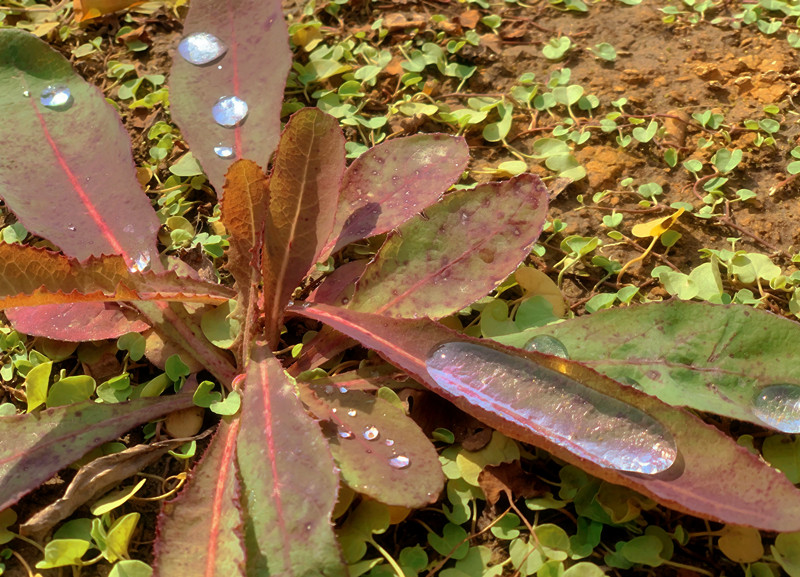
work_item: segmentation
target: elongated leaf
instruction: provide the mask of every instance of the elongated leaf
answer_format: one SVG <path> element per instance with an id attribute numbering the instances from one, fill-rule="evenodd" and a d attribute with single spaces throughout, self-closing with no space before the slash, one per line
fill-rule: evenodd
<path id="1" fill-rule="evenodd" d="M 266 227 L 266 245 L 263 264 L 264 296 L 267 335 L 271 342 L 276 342 L 284 308 L 292 293 L 318 258 L 323 245 L 330 232 L 336 208 L 341 177 L 345 167 L 344 137 L 336 119 L 316 109 L 309 108 L 297 112 L 286 125 L 276 157 L 270 180 L 270 214 Z"/>
<path id="2" fill-rule="evenodd" d="M 40 249 L 14 244 L 1 243 L 0 248 L 0 308 L 49 304 L 96 301 L 169 300 L 217 304 L 234 296 L 234 292 L 223 286 L 178 276 L 173 271 L 157 272 L 131 272 L 121 257 L 111 256 L 90 259 L 83 263 L 59 254 Z"/>
<path id="3" fill-rule="evenodd" d="M 338 476 L 326 442 L 318 426 L 306 413 L 279 363 L 264 346 L 260 345 L 255 348 L 248 367 L 244 390 L 237 458 L 243 488 L 242 501 L 246 511 L 247 575 L 303 576 L 308 575 L 345 576 L 347 571 L 341 560 L 331 526 L 330 517 L 337 494 Z"/>
<path id="4" fill-rule="evenodd" d="M 327 421 L 323 429 L 334 457 L 342 473 L 343 480 L 353 489 L 389 505 L 419 508 L 436 501 L 443 486 L 443 476 L 437 452 L 422 430 L 403 411 L 382 398 L 360 391 L 337 387 L 331 384 L 311 384 L 303 399 L 317 417 Z"/>
<path id="5" fill-rule="evenodd" d="M 14 504 L 24 495 L 37 487 L 58 471 L 75 461 L 91 449 L 105 442 L 115 439 L 133 427 L 171 412 L 193 406 L 192 394 L 182 394 L 156 399 L 146 399 L 110 405 L 90 401 L 46 410 L 41 412 L 0 418 L 0 510 Z"/>
<path id="6" fill-rule="evenodd" d="M 239 420 L 223 419 L 214 438 L 200 463 L 195 467 L 191 481 L 176 499 L 164 505 L 158 523 L 154 570 L 154 576 L 192 575 L 210 577 L 244 576 L 245 553 L 244 548 L 243 517 L 239 500 L 240 490 L 235 459 Z"/>
<path id="7" fill-rule="evenodd" d="M 231 347 L 240 363 L 246 362 L 246 351 L 254 337 L 254 330 L 258 307 L 258 290 L 261 280 L 261 253 L 264 241 L 264 232 L 267 215 L 269 195 L 268 182 L 260 167 L 249 160 L 239 160 L 233 164 L 226 175 L 225 192 L 221 207 L 222 221 L 230 235 L 227 267 L 236 281 L 237 297 L 237 307 L 233 314 L 241 328 Z"/>
<path id="8" fill-rule="evenodd" d="M 536 445 L 604 480 L 633 488 L 669 507 L 715 520 L 777 531 L 800 530 L 800 494 L 786 477 L 695 416 L 611 380 L 578 363 L 469 338 L 429 320 L 394 319 L 316 304 L 307 307 L 293 306 L 289 310 L 326 323 L 371 348 L 468 413 L 512 437 Z M 610 455 L 626 458 L 625 436 L 619 436 L 616 425 L 627 426 L 638 418 L 642 424 L 654 419 L 643 433 L 630 438 L 633 459 L 648 446 L 636 444 L 653 432 L 659 440 L 652 445 L 653 457 L 678 452 L 671 467 L 655 475 L 625 473 L 588 459 L 585 446 L 574 446 L 570 433 L 586 434 L 585 422 L 596 424 L 615 442 L 599 438 L 598 450 L 608 446 Z M 566 412 L 576 406 L 568 397 L 563 408 L 552 401 L 550 383 L 557 383 L 557 387 L 588 388 L 581 394 L 581 417 Z M 433 356 L 446 343 L 471 343 L 481 352 L 476 355 L 463 350 L 449 368 L 441 366 L 442 358 Z M 595 399 L 595 409 L 582 408 L 584 399 Z M 523 366 L 531 373 L 525 379 L 513 368 Z M 484 370 L 475 359 L 493 359 Z M 556 424 L 554 429 L 542 428 L 541 419 Z M 631 419 L 615 420 L 629 414 Z M 603 418 L 603 409 L 612 411 Z"/>
<path id="9" fill-rule="evenodd" d="M 735 304 L 726 306 L 684 301 L 672 301 L 604 311 L 570 320 L 561 324 L 530 330 L 496 339 L 512 346 L 521 346 L 535 335 L 546 334 L 558 338 L 567 348 L 570 358 L 623 382 L 630 383 L 672 405 L 690 407 L 768 426 L 775 424 L 758 418 L 758 399 L 765 387 L 778 384 L 794 385 L 800 395 L 800 381 L 793 363 L 800 340 L 800 324 L 766 312 Z M 799 413 L 794 414 L 795 427 Z"/>
<path id="10" fill-rule="evenodd" d="M 5 310 L 5 314 L 16 330 L 31 336 L 42 336 L 53 339 L 66 341 L 79 342 L 90 340 L 99 340 L 116 338 L 129 332 L 141 332 L 148 329 L 149 325 L 142 320 L 136 318 L 136 313 L 129 311 L 124 311 L 112 303 L 89 302 L 60 305 L 46 305 Z"/>
<path id="11" fill-rule="evenodd" d="M 0 190 L 6 203 L 28 230 L 51 241 L 65 253 L 80 260 L 103 254 L 120 254 L 129 266 L 139 266 L 151 259 L 156 266 L 156 235 L 160 222 L 137 181 L 128 135 L 114 110 L 99 91 L 74 72 L 69 62 L 45 43 L 29 33 L 14 29 L 0 30 L 0 107 L 4 114 L 4 121 L 0 126 L 0 139 L 5 145 L 0 161 Z M 41 104 L 40 95 L 50 87 L 69 89 L 71 100 L 59 107 L 49 108 Z M 101 137 L 103 146 L 96 146 Z"/>
<path id="12" fill-rule="evenodd" d="M 280 0 L 193 0 L 184 27 L 184 38 L 196 33 L 212 34 L 226 49 L 224 55 L 204 65 L 194 65 L 176 53 L 170 75 L 170 112 L 220 197 L 226 172 L 233 161 L 240 158 L 248 158 L 265 167 L 278 143 L 280 129 L 280 110 L 286 78 L 292 60 Z M 212 112 L 214 105 L 223 97 L 237 97 L 247 103 L 248 111 L 245 120 L 234 127 L 225 127 L 215 122 Z M 215 151 L 217 147 L 230 148 L 233 154 L 220 156 Z"/>
<path id="13" fill-rule="evenodd" d="M 540 179 L 534 175 L 526 174 L 504 182 L 487 184 L 448 195 L 440 202 L 400 227 L 398 233 L 390 236 L 358 281 L 350 306 L 355 310 L 379 313 L 397 317 L 414 318 L 425 315 L 431 318 L 439 318 L 459 310 L 485 295 L 510 274 L 530 254 L 530 249 L 542 230 L 547 209 L 547 192 Z"/>
<path id="14" fill-rule="evenodd" d="M 62 497 L 34 515 L 20 527 L 21 533 L 36 538 L 41 538 L 58 523 L 66 518 L 81 506 L 114 487 L 127 478 L 135 474 L 154 462 L 169 450 L 178 447 L 189 440 L 186 439 L 171 439 L 150 444 L 139 444 L 120 452 L 100 457 L 81 467 Z"/>
<path id="15" fill-rule="evenodd" d="M 464 138 L 440 134 L 419 134 L 403 138 L 392 139 L 370 149 L 352 163 L 345 173 L 342 183 L 340 200 L 332 233 L 324 251 L 323 257 L 354 241 L 386 232 L 397 227 L 417 213 L 431 205 L 455 182 L 466 168 L 469 160 L 469 150 Z"/>

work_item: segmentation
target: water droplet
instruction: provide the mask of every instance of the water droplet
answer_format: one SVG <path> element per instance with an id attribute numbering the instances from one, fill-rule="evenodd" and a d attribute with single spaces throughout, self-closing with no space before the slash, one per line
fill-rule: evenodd
<path id="1" fill-rule="evenodd" d="M 309 302 L 304 302 L 301 306 L 301 308 L 306 309 L 310 307 L 311 303 Z"/>
<path id="2" fill-rule="evenodd" d="M 345 297 L 341 299 L 341 303 L 342 305 L 346 305 L 349 304 L 350 300 L 349 298 Z"/>
<path id="3" fill-rule="evenodd" d="M 760 389 L 754 398 L 752 412 L 761 421 L 774 429 L 787 433 L 800 433 L 800 386 L 789 384 L 775 384 Z"/>
<path id="4" fill-rule="evenodd" d="M 333 394 L 334 390 L 333 386 L 330 385 L 326 385 L 324 388 L 324 392 L 328 395 Z"/>
<path id="5" fill-rule="evenodd" d="M 385 445 L 388 446 L 393 446 L 394 444 L 394 440 L 390 439 L 386 439 L 384 442 Z"/>
<path id="6" fill-rule="evenodd" d="M 248 113 L 248 106 L 245 101 L 235 96 L 226 96 L 220 98 L 212 108 L 212 114 L 215 121 L 220 125 L 224 127 L 234 127 L 241 123 L 246 117 Z"/>
<path id="7" fill-rule="evenodd" d="M 340 393 L 344 394 L 348 392 L 348 391 L 347 387 L 343 386 L 340 386 L 338 389 Z"/>
<path id="8" fill-rule="evenodd" d="M 218 65 L 217 68 L 218 70 L 222 70 L 223 66 L 222 68 L 222 65 Z"/>
<path id="9" fill-rule="evenodd" d="M 288 301 L 287 306 L 294 306 L 294 304 L 295 304 L 293 300 L 289 300 L 291 301 Z"/>
<path id="10" fill-rule="evenodd" d="M 523 347 L 525 350 L 538 352 L 544 354 L 556 356 L 566 359 L 569 359 L 568 351 L 564 344 L 558 339 L 549 335 L 537 335 L 530 339 Z"/>
<path id="11" fill-rule="evenodd" d="M 410 460 L 408 457 L 401 455 L 392 457 L 389 461 L 389 465 L 396 469 L 402 469 L 407 468 L 410 464 Z"/>
<path id="12" fill-rule="evenodd" d="M 76 229 L 76 227 L 72 224 L 68 224 L 67 227 L 68 230 L 71 231 L 75 231 Z"/>
<path id="13" fill-rule="evenodd" d="M 64 85 L 49 85 L 41 92 L 40 101 L 42 105 L 50 109 L 57 110 L 65 110 L 72 106 L 73 100 L 70 89 Z"/>
<path id="14" fill-rule="evenodd" d="M 348 416 L 353 417 L 355 417 L 357 414 L 357 410 L 353 409 L 349 409 L 347 412 Z"/>
<path id="15" fill-rule="evenodd" d="M 213 148 L 214 152 L 217 156 L 221 158 L 226 159 L 230 158 L 234 156 L 234 149 L 228 146 L 224 146 L 221 142 Z"/>
<path id="16" fill-rule="evenodd" d="M 461 396 L 468 395 L 478 405 L 495 413 L 501 408 L 505 409 L 506 418 L 562 446 L 568 446 L 573 453 L 598 465 L 619 470 L 647 474 L 657 474 L 670 468 L 677 458 L 677 445 L 669 430 L 651 416 L 635 407 L 590 388 L 564 374 L 525 359 L 485 346 L 467 342 L 452 342 L 441 345 L 426 361 L 427 372 L 440 386 Z"/>
<path id="17" fill-rule="evenodd" d="M 376 427 L 372 426 L 367 426 L 362 434 L 363 438 L 370 441 L 376 440 L 380 435 L 379 431 Z"/>
<path id="18" fill-rule="evenodd" d="M 331 412 L 335 414 L 336 413 L 338 412 L 338 409 L 334 407 L 334 408 L 331 409 Z"/>
<path id="19" fill-rule="evenodd" d="M 151 261 L 150 253 L 146 251 L 139 254 L 129 266 L 129 271 L 133 273 L 143 272 L 149 269 Z"/>
<path id="20" fill-rule="evenodd" d="M 196 32 L 182 39 L 178 46 L 178 51 L 183 58 L 190 63 L 198 66 L 208 64 L 216 60 L 225 54 L 227 48 L 221 40 L 212 34 L 204 32 Z"/>
<path id="21" fill-rule="evenodd" d="M 28 97 L 30 96 L 30 91 L 26 90 L 23 91 L 23 96 L 27 98 Z"/>
<path id="22" fill-rule="evenodd" d="M 520 236 L 521 232 L 518 228 L 514 228 L 512 231 L 513 235 L 516 236 Z"/>
<path id="23" fill-rule="evenodd" d="M 338 436 L 341 438 L 346 439 L 350 439 L 354 437 L 354 436 L 353 432 L 346 428 L 342 426 L 341 425 L 338 431 Z"/>

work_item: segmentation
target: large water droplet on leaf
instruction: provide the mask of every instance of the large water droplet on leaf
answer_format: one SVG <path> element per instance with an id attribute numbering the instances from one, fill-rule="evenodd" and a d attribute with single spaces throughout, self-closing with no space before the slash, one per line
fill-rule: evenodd
<path id="1" fill-rule="evenodd" d="M 410 459 L 403 455 L 393 456 L 389 461 L 389 465 L 396 469 L 404 469 L 410 465 Z"/>
<path id="2" fill-rule="evenodd" d="M 220 125 L 224 127 L 235 127 L 244 120 L 248 113 L 248 106 L 245 101 L 235 96 L 226 96 L 219 99 L 212 109 L 212 114 L 215 121 Z"/>
<path id="3" fill-rule="evenodd" d="M 72 106 L 73 101 L 70 89 L 64 85 L 49 85 L 41 92 L 40 101 L 42 105 L 50 109 L 57 110 L 65 110 Z"/>
<path id="4" fill-rule="evenodd" d="M 221 158 L 226 159 L 230 158 L 234 156 L 234 151 L 233 147 L 225 146 L 221 143 L 213 148 L 214 152 L 217 156 Z"/>
<path id="5" fill-rule="evenodd" d="M 761 421 L 773 428 L 786 433 L 800 433 L 800 386 L 789 384 L 778 384 L 765 387 L 758 391 L 753 401 L 753 414 Z"/>
<path id="6" fill-rule="evenodd" d="M 537 335 L 530 339 L 523 347 L 525 350 L 538 352 L 544 354 L 556 356 L 566 359 L 569 358 L 568 352 L 565 345 L 558 339 L 549 335 Z"/>
<path id="7" fill-rule="evenodd" d="M 185 37 L 179 44 L 178 51 L 183 58 L 192 64 L 197 65 L 204 65 L 213 62 L 225 54 L 227 48 L 221 40 L 212 34 L 204 32 L 197 32 Z"/>
<path id="8" fill-rule="evenodd" d="M 129 267 L 129 271 L 133 273 L 143 272 L 149 269 L 151 261 L 150 253 L 146 251 L 139 254 L 131 263 Z"/>
<path id="9" fill-rule="evenodd" d="M 369 426 L 363 431 L 362 435 L 364 439 L 372 441 L 377 439 L 380 436 L 379 429 L 373 426 Z"/>
<path id="10" fill-rule="evenodd" d="M 427 361 L 428 374 L 443 388 L 466 397 L 479 406 L 494 413 L 503 408 L 506 418 L 568 449 L 577 455 L 601 466 L 629 472 L 656 474 L 668 469 L 677 459 L 677 446 L 669 430 L 649 415 L 635 407 L 596 391 L 561 373 L 539 365 L 528 359 L 505 353 L 489 347 L 467 342 L 452 342 L 439 346 Z"/>

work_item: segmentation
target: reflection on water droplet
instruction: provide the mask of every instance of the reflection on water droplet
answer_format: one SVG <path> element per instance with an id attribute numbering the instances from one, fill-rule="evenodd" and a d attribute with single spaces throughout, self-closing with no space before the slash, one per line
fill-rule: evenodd
<path id="1" fill-rule="evenodd" d="M 350 300 L 349 298 L 345 297 L 341 299 L 341 303 L 342 305 L 346 305 L 349 304 Z"/>
<path id="2" fill-rule="evenodd" d="M 248 113 L 248 106 L 245 101 L 235 96 L 226 96 L 220 98 L 214 105 L 212 109 L 212 114 L 215 121 L 220 125 L 224 127 L 235 127 L 244 120 Z"/>
<path id="3" fill-rule="evenodd" d="M 73 101 L 70 89 L 64 85 L 49 85 L 41 92 L 40 101 L 42 105 L 50 109 L 57 110 L 65 110 L 71 107 Z"/>
<path id="4" fill-rule="evenodd" d="M 218 70 L 222 70 L 223 66 L 222 68 L 222 65 L 218 65 L 217 68 Z"/>
<path id="5" fill-rule="evenodd" d="M 384 443 L 385 443 L 386 446 L 393 446 L 394 444 L 394 440 L 390 439 L 386 439 Z"/>
<path id="6" fill-rule="evenodd" d="M 357 414 L 357 410 L 353 409 L 349 409 L 347 412 L 348 416 L 353 417 L 355 417 Z"/>
<path id="7" fill-rule="evenodd" d="M 410 465 L 410 460 L 407 456 L 399 455 L 391 458 L 389 461 L 390 466 L 396 469 L 404 469 Z"/>
<path id="8" fill-rule="evenodd" d="M 30 91 L 26 90 L 23 91 L 23 96 L 27 98 L 28 97 L 30 96 Z"/>
<path id="9" fill-rule="evenodd" d="M 370 441 L 376 440 L 380 435 L 379 431 L 376 427 L 372 426 L 367 426 L 362 434 L 363 438 Z"/>
<path id="10" fill-rule="evenodd" d="M 586 386 L 568 376 L 525 359 L 489 347 L 467 342 L 452 342 L 439 346 L 427 361 L 427 370 L 434 381 L 449 392 L 470 398 L 483 409 L 497 413 L 498 407 L 507 408 L 506 418 L 554 442 L 566 447 L 575 454 L 604 467 L 646 474 L 656 474 L 668 469 L 677 459 L 677 446 L 672 435 L 666 427 L 641 410 Z"/>
<path id="11" fill-rule="evenodd" d="M 129 271 L 133 273 L 143 272 L 149 269 L 151 261 L 150 253 L 146 251 L 139 254 L 129 266 Z"/>
<path id="12" fill-rule="evenodd" d="M 76 229 L 76 227 L 72 224 L 68 224 L 67 227 L 68 230 L 71 231 L 75 231 Z"/>
<path id="13" fill-rule="evenodd" d="M 787 433 L 800 433 L 800 386 L 789 384 L 775 384 L 760 389 L 754 398 L 752 412 L 760 420 L 774 429 Z"/>
<path id="14" fill-rule="evenodd" d="M 330 385 L 326 385 L 324 388 L 324 392 L 328 395 L 333 394 L 334 390 L 334 388 Z"/>
<path id="15" fill-rule="evenodd" d="M 544 354 L 556 356 L 566 359 L 569 359 L 568 351 L 563 343 L 558 339 L 549 335 L 537 335 L 530 339 L 523 347 L 525 350 L 538 352 Z"/>
<path id="16" fill-rule="evenodd" d="M 341 438 L 346 439 L 350 439 L 354 437 L 354 436 L 353 432 L 346 428 L 342 426 L 341 425 L 338 431 L 338 436 Z"/>
<path id="17" fill-rule="evenodd" d="M 344 394 L 348 392 L 348 391 L 347 387 L 343 386 L 340 386 L 338 389 L 340 393 Z"/>
<path id="18" fill-rule="evenodd" d="M 183 58 L 190 63 L 198 66 L 207 64 L 216 60 L 226 53 L 227 48 L 221 40 L 212 34 L 204 32 L 196 32 L 182 39 L 178 46 L 178 51 Z"/>
<path id="19" fill-rule="evenodd" d="M 217 156 L 221 158 L 226 159 L 230 158 L 234 156 L 234 151 L 233 147 L 225 146 L 221 143 L 213 148 L 214 152 Z"/>

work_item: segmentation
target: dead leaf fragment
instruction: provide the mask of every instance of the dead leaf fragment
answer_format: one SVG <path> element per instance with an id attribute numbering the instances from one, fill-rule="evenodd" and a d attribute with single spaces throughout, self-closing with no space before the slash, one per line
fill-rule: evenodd
<path id="1" fill-rule="evenodd" d="M 401 13 L 389 13 L 384 18 L 383 25 L 391 32 L 404 30 L 408 28 L 417 28 L 421 29 L 426 27 L 427 21 L 420 17 L 414 17 L 408 18 Z"/>
<path id="2" fill-rule="evenodd" d="M 481 15 L 479 11 L 475 9 L 471 9 L 466 11 L 459 15 L 458 20 L 461 25 L 465 28 L 474 29 L 480 20 Z"/>
<path id="3" fill-rule="evenodd" d="M 503 494 L 511 501 L 517 498 L 531 498 L 544 495 L 546 491 L 537 478 L 522 469 L 519 460 L 509 463 L 505 463 L 495 466 L 488 466 L 483 469 L 478 478 L 479 485 L 486 496 L 487 502 L 491 505 L 495 505 Z"/>

